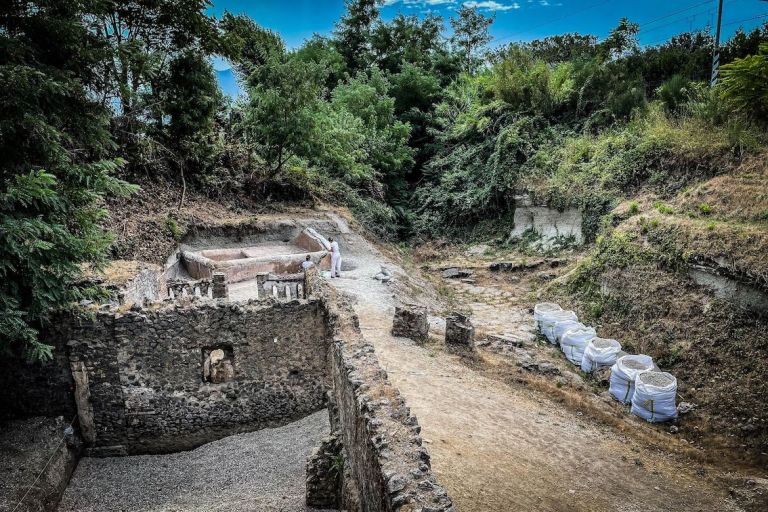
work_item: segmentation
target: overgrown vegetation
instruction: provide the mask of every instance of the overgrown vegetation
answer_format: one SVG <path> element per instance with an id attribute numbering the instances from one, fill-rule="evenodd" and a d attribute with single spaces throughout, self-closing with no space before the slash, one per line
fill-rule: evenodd
<path id="1" fill-rule="evenodd" d="M 225 14 L 220 20 L 206 14 L 209 0 L 39 1 L 4 3 L 0 10 L 1 153 L 0 310 L 4 339 L 41 358 L 47 351 L 36 339 L 50 310 L 89 296 L 91 291 L 76 285 L 82 264 L 99 265 L 110 246 L 100 206 L 105 195 L 128 193 L 130 180 L 174 181 L 182 191 L 177 207 L 184 208 L 187 187 L 214 197 L 249 196 L 260 201 L 324 201 L 349 206 L 363 226 L 382 239 L 430 238 L 500 231 L 513 219 L 515 194 L 526 192 L 556 207 L 579 206 L 585 213 L 586 238 L 594 239 L 605 225 L 602 217 L 624 198 L 650 189 L 668 209 L 680 208 L 667 199 L 697 181 L 729 169 L 764 145 L 768 111 L 765 100 L 768 27 L 737 34 L 722 46 L 723 77 L 717 88 L 707 87 L 713 39 L 706 33 L 685 33 L 651 49 L 638 47 L 636 24 L 623 19 L 603 41 L 589 35 L 567 34 L 521 44 L 515 43 L 489 51 L 491 18 L 463 5 L 452 19 L 398 15 L 388 23 L 380 18 L 378 0 L 346 0 L 346 11 L 329 37 L 315 36 L 289 51 L 279 36 L 243 16 Z M 215 54 L 231 61 L 246 94 L 234 101 L 221 94 L 210 61 Z M 699 204 L 685 211 L 717 220 L 727 214 L 717 205 Z M 183 236 L 172 216 L 164 227 L 174 237 Z M 751 222 L 765 222 L 766 212 L 752 211 Z"/>

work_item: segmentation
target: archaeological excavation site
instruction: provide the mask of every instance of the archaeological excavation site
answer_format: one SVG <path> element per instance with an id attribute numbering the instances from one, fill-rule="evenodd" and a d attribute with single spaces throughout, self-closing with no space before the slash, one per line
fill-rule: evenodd
<path id="1" fill-rule="evenodd" d="M 701 425 L 690 420 L 689 387 L 679 396 L 675 377 L 650 356 L 635 355 L 558 304 L 521 301 L 542 272 L 559 271 L 563 258 L 517 261 L 481 256 L 481 266 L 470 266 L 465 256 L 452 256 L 433 267 L 414 268 L 372 244 L 335 213 L 307 213 L 188 228 L 186 236 L 156 262 L 118 260 L 101 273 L 86 276 L 107 292 L 103 301 L 86 301 L 58 315 L 45 340 L 55 348 L 53 361 L 43 365 L 7 358 L 2 361 L 2 409 L 7 417 L 2 457 L 13 473 L 2 481 L 4 510 L 72 512 L 182 510 L 303 511 L 316 510 L 379 511 L 632 510 L 640 502 L 652 510 L 761 510 L 764 481 L 733 465 L 714 465 L 710 456 L 668 434 Z M 341 278 L 330 279 L 330 238 L 342 246 Z M 437 293 L 440 283 L 454 291 Z"/>
<path id="2" fill-rule="evenodd" d="M 305 223 L 285 220 L 250 225 L 233 237 L 227 230 L 198 233 L 180 245 L 163 266 L 123 262 L 117 278 L 94 277 L 111 293 L 105 303 L 83 303 L 74 311 L 61 314 L 46 341 L 55 347 L 56 359 L 44 367 L 3 365 L 2 411 L 35 419 L 10 424 L 45 452 L 51 439 L 66 434 L 20 510 L 96 511 L 101 510 L 156 510 L 154 500 L 169 500 L 169 510 L 396 510 L 406 506 L 414 510 L 452 511 L 452 502 L 430 471 L 430 457 L 421 440 L 419 423 L 376 359 L 373 347 L 361 336 L 358 319 L 346 298 L 322 277 L 329 265 L 329 241 L 322 235 L 333 222 Z M 159 497 L 146 492 L 147 487 L 162 486 L 162 467 L 175 469 L 174 480 L 191 479 Z M 300 264 L 308 259 L 315 264 L 305 272 Z"/>
<path id="3" fill-rule="evenodd" d="M 768 512 L 768 0 L 571 0 L 7 0 L 0 3 L 0 512 Z"/>

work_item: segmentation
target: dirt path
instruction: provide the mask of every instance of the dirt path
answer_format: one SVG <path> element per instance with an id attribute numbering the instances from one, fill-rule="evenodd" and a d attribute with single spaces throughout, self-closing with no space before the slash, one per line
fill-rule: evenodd
<path id="1" fill-rule="evenodd" d="M 375 346 L 380 360 L 418 418 L 423 429 L 422 435 L 432 456 L 432 466 L 441 483 L 447 488 L 459 510 L 465 512 L 526 510 L 549 511 L 633 511 L 664 510 L 717 511 L 740 510 L 729 497 L 726 485 L 706 475 L 698 475 L 695 470 L 672 456 L 649 449 L 556 403 L 540 392 L 486 378 L 463 364 L 459 358 L 438 350 L 416 346 L 412 341 L 388 335 L 397 294 L 415 286 L 384 285 L 370 278 L 384 265 L 397 268 L 359 236 L 348 232 L 342 236 L 342 251 L 347 264 L 354 268 L 344 272 L 343 278 L 331 281 L 340 289 L 357 299 L 356 308 L 365 337 Z M 500 321 L 503 326 L 519 325 L 525 336 L 530 327 L 517 311 L 512 322 Z M 481 316 L 493 321 L 493 311 L 488 310 Z M 495 315 L 507 314 L 500 308 Z M 440 328 L 438 320 L 432 327 Z"/>

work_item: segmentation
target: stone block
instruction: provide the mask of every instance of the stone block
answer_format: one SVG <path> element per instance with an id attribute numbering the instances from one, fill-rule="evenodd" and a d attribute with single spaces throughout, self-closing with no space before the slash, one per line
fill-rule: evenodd
<path id="1" fill-rule="evenodd" d="M 212 296 L 214 299 L 219 298 L 228 298 L 229 293 L 228 290 L 228 285 L 226 277 L 226 274 L 218 272 L 214 272 L 212 278 Z"/>
<path id="2" fill-rule="evenodd" d="M 393 322 L 393 326 L 391 332 L 393 336 L 406 337 L 418 342 L 423 342 L 427 340 L 429 328 L 427 310 L 424 306 L 412 304 L 405 305 L 396 307 Z"/>
<path id="3" fill-rule="evenodd" d="M 470 350 L 474 350 L 474 328 L 468 317 L 459 313 L 454 313 L 446 318 L 445 342 L 448 347 L 465 349 Z"/>

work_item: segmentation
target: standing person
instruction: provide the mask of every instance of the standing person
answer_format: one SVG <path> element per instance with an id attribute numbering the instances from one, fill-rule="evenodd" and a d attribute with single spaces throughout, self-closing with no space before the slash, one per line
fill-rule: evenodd
<path id="1" fill-rule="evenodd" d="M 341 256 L 338 242 L 333 239 L 335 238 L 329 238 L 329 242 L 331 243 L 331 278 L 338 277 L 340 278 L 341 260 Z"/>

